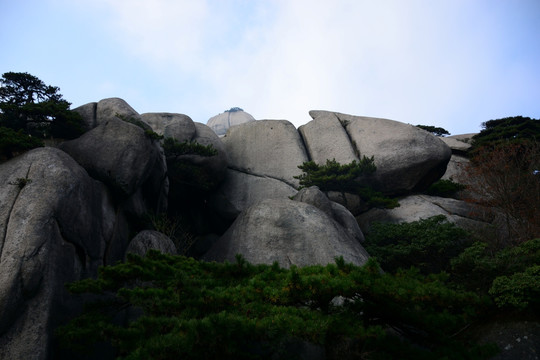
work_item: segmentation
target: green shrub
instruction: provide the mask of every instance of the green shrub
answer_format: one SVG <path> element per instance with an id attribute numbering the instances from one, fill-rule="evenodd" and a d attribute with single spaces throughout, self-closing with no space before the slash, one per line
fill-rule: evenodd
<path id="1" fill-rule="evenodd" d="M 445 215 L 440 215 L 409 223 L 396 224 L 388 223 L 374 223 L 366 237 L 364 246 L 371 255 L 377 258 L 384 270 L 393 273 L 402 268 L 416 267 L 424 274 L 437 273 L 450 270 L 450 261 L 464 250 L 472 241 L 470 236 L 466 231 L 447 221 Z"/>
<path id="2" fill-rule="evenodd" d="M 533 239 L 514 246 L 509 247 L 502 249 L 493 249 L 485 242 L 478 241 L 474 243 L 451 261 L 452 270 L 451 271 L 455 282 L 460 284 L 470 290 L 474 290 L 487 291 L 492 285 L 493 280 L 499 276 L 510 276 L 515 273 L 523 272 L 526 268 L 540 263 L 540 239 Z"/>
<path id="3" fill-rule="evenodd" d="M 467 186 L 459 183 L 457 183 L 452 180 L 440 179 L 434 183 L 426 190 L 426 194 L 434 196 L 445 197 L 451 197 L 455 196 L 457 192 L 464 190 L 468 187 Z"/>
<path id="4" fill-rule="evenodd" d="M 103 300 L 88 306 L 84 314 L 57 332 L 61 344 L 88 354 L 92 345 L 99 342 L 111 344 L 117 350 L 117 356 L 126 359 L 166 359 L 175 358 L 206 359 L 282 358 L 292 353 L 279 353 L 285 343 L 292 341 L 305 341 L 323 346 L 328 353 L 336 353 L 345 342 L 349 344 L 349 354 L 377 354 L 375 358 L 408 358 L 431 359 L 449 357 L 469 358 L 478 348 L 456 340 L 451 335 L 475 318 L 476 308 L 483 303 L 475 294 L 448 289 L 441 277 L 424 277 L 413 271 L 404 271 L 395 276 L 381 273 L 376 262 L 370 261 L 363 267 L 347 264 L 340 258 L 332 265 L 285 269 L 276 265 L 251 265 L 238 255 L 236 263 L 221 264 L 201 262 L 185 257 L 164 255 L 151 250 L 145 258 L 129 255 L 127 263 L 101 268 L 98 280 L 87 279 L 67 286 L 73 292 L 102 294 Z M 124 309 L 138 309 L 139 315 L 124 323 L 115 320 Z M 342 305 L 335 302 L 336 297 L 342 297 Z M 391 326 L 395 331 L 384 331 Z"/>
<path id="5" fill-rule="evenodd" d="M 212 145 L 203 145 L 195 141 L 188 141 L 180 142 L 173 138 L 165 138 L 163 145 L 166 157 L 176 157 L 184 155 L 197 155 L 205 157 L 217 156 L 218 152 Z"/>
<path id="6" fill-rule="evenodd" d="M 494 298 L 495 303 L 500 307 L 512 307 L 520 309 L 525 309 L 530 306 L 534 306 L 537 310 L 540 303 L 540 265 L 534 265 L 527 268 L 522 272 L 515 273 L 510 276 L 500 276 L 495 279 L 488 293 Z"/>
<path id="7" fill-rule="evenodd" d="M 429 132 L 436 136 L 441 136 L 450 135 L 450 134 L 446 129 L 439 127 L 432 126 L 426 125 L 416 125 L 416 127 L 420 128 Z"/>
<path id="8" fill-rule="evenodd" d="M 34 148 L 43 146 L 43 142 L 40 138 L 33 137 L 27 134 L 23 133 L 23 130 L 16 131 L 10 128 L 0 126 L 0 156 L 9 159 L 20 153 L 27 151 Z"/>
<path id="9" fill-rule="evenodd" d="M 369 187 L 363 185 L 358 181 L 360 177 L 369 175 L 376 171 L 376 167 L 374 163 L 374 157 L 368 158 L 364 156 L 360 162 L 354 160 L 348 164 L 340 164 L 335 159 L 327 161 L 325 165 L 319 165 L 312 161 L 305 162 L 297 167 L 303 171 L 303 174 L 293 177 L 299 180 L 301 187 L 317 186 L 322 191 L 333 191 L 353 193 L 358 195 L 371 207 L 393 208 L 399 206 L 397 200 L 389 198 Z"/>

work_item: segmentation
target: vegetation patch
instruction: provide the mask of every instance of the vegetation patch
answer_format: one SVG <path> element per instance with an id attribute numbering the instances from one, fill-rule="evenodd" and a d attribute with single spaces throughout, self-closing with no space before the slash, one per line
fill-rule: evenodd
<path id="1" fill-rule="evenodd" d="M 389 198 L 368 186 L 362 185 L 358 179 L 364 176 L 368 176 L 376 171 L 376 167 L 374 161 L 374 157 L 369 158 L 365 156 L 359 161 L 354 160 L 348 164 L 340 164 L 335 159 L 327 161 L 325 165 L 320 165 L 312 161 L 305 162 L 297 167 L 303 171 L 303 174 L 293 177 L 299 180 L 301 187 L 317 186 L 322 191 L 335 191 L 356 194 L 371 207 L 393 208 L 399 206 L 398 200 Z"/>
<path id="2" fill-rule="evenodd" d="M 119 359 L 169 359 L 174 358 L 207 359 L 247 359 L 294 358 L 296 354 L 286 350 L 286 343 L 305 342 L 321 346 L 331 358 L 340 358 L 345 354 L 359 358 L 387 359 L 392 358 L 436 359 L 441 358 L 486 358 L 488 350 L 452 336 L 474 319 L 483 299 L 472 293 L 448 288 L 443 277 L 421 275 L 416 271 L 402 271 L 395 275 L 382 273 L 377 263 L 371 259 L 363 268 L 345 263 L 341 258 L 331 265 L 284 269 L 274 265 L 251 265 L 238 255 L 236 263 L 207 263 L 184 257 L 165 255 L 152 251 L 144 259 L 130 254 L 126 263 L 102 268 L 98 280 L 89 279 L 70 284 L 68 289 L 75 293 L 95 293 L 101 300 L 87 306 L 85 313 L 57 331 L 61 343 L 86 354 L 91 353 L 93 344 L 106 343 L 114 347 Z M 139 315 L 122 324 L 117 321 L 120 313 L 136 309 Z"/>

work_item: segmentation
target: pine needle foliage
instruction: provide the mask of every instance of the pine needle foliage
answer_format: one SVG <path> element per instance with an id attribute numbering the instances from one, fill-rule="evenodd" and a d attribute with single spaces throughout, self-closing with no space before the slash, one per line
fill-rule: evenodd
<path id="1" fill-rule="evenodd" d="M 485 358 L 484 349 L 459 340 L 451 336 L 474 318 L 482 299 L 472 293 L 453 290 L 446 286 L 444 278 L 435 276 L 426 277 L 413 270 L 402 271 L 395 275 L 382 273 L 377 263 L 371 259 L 363 268 L 345 263 L 341 257 L 333 265 L 285 269 L 274 265 L 252 265 L 238 255 L 235 263 L 210 263 L 179 256 L 164 255 L 152 250 L 145 259 L 131 254 L 126 263 L 102 268 L 98 279 L 88 279 L 67 285 L 71 292 L 78 294 L 90 292 L 102 297 L 102 301 L 88 306 L 84 314 L 56 332 L 61 343 L 89 355 L 94 343 L 107 343 L 113 346 L 119 359 L 174 359 L 178 358 L 201 359 L 242 359 L 295 358 L 296 354 L 286 350 L 286 344 L 307 342 L 322 347 L 329 358 L 341 358 L 345 347 L 348 357 L 382 359 L 398 358 L 437 359 L 446 357 L 459 358 Z M 140 314 L 118 322 L 119 314 L 127 312 Z"/>
<path id="2" fill-rule="evenodd" d="M 362 185 L 360 181 L 362 177 L 368 176 L 376 171 L 374 157 L 369 158 L 365 156 L 359 161 L 354 160 L 348 164 L 340 164 L 335 159 L 327 160 L 325 165 L 320 165 L 312 161 L 305 162 L 297 167 L 303 171 L 303 174 L 293 177 L 299 180 L 301 188 L 305 187 L 316 186 L 322 191 L 333 191 L 351 193 L 359 195 L 370 207 L 393 208 L 399 206 L 397 200 L 386 197 L 381 193 L 366 185 Z"/>

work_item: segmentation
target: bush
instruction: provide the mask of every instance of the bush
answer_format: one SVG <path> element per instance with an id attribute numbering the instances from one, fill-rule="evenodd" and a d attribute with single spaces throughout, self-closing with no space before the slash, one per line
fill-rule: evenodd
<path id="1" fill-rule="evenodd" d="M 27 151 L 34 148 L 43 146 L 43 142 L 40 138 L 33 137 L 27 134 L 23 133 L 23 130 L 16 131 L 12 129 L 5 127 L 0 127 L 0 155 L 6 159 L 9 159 L 20 153 Z"/>
<path id="2" fill-rule="evenodd" d="M 446 129 L 439 127 L 424 125 L 416 125 L 416 127 L 420 128 L 429 132 L 436 136 L 441 136 L 450 135 L 450 134 Z"/>
<path id="3" fill-rule="evenodd" d="M 190 142 L 188 141 L 180 142 L 173 138 L 165 138 L 163 144 L 163 148 L 165 152 L 166 157 L 176 157 L 184 155 L 197 155 L 205 157 L 209 157 L 217 155 L 218 151 L 211 145 L 203 145 L 195 141 Z"/>
<path id="4" fill-rule="evenodd" d="M 393 208 L 399 206 L 397 200 L 389 198 L 369 187 L 361 185 L 359 181 L 360 177 L 369 175 L 376 171 L 376 167 L 374 163 L 374 157 L 368 158 L 364 156 L 360 162 L 354 160 L 348 164 L 340 164 L 335 159 L 327 161 L 325 165 L 319 165 L 312 161 L 305 162 L 297 167 L 303 171 L 303 174 L 293 177 L 300 180 L 301 187 L 317 186 L 322 191 L 334 191 L 351 193 L 356 194 L 371 207 Z"/>
<path id="5" fill-rule="evenodd" d="M 441 277 L 424 277 L 413 271 L 404 271 L 395 276 L 381 273 L 376 262 L 370 261 L 363 267 L 346 264 L 341 258 L 331 265 L 284 269 L 276 265 L 250 265 L 239 255 L 235 264 L 206 263 L 183 257 L 166 255 L 151 250 L 144 259 L 130 254 L 126 263 L 102 268 L 98 280 L 87 279 L 67 286 L 73 292 L 102 294 L 103 300 L 88 307 L 83 315 L 58 331 L 60 343 L 88 354 L 92 345 L 99 342 L 111 344 L 116 350 L 116 355 L 126 359 L 158 359 L 185 358 L 195 359 L 294 358 L 295 353 L 285 352 L 284 344 L 305 341 L 323 346 L 328 354 L 343 354 L 343 344 L 348 344 L 347 355 L 359 357 L 371 354 L 378 358 L 408 358 L 431 359 L 447 357 L 471 358 L 478 348 L 456 340 L 452 335 L 475 317 L 476 307 L 483 303 L 475 294 L 448 289 Z M 138 309 L 139 316 L 123 323 L 116 320 L 124 309 Z M 336 297 L 342 298 L 341 305 L 335 302 Z"/>
<path id="6" fill-rule="evenodd" d="M 434 183 L 426 190 L 426 194 L 434 196 L 445 197 L 454 197 L 458 191 L 466 190 L 467 186 L 459 183 L 457 183 L 452 180 L 440 179 Z"/>
<path id="7" fill-rule="evenodd" d="M 501 276 L 496 278 L 493 282 L 492 286 L 489 291 L 489 294 L 494 297 L 495 303 L 500 307 L 512 307 L 524 310 L 531 305 L 538 309 L 538 305 L 540 305 L 540 265 L 535 265 L 525 269 L 523 272 L 519 272 L 509 276 Z"/>
<path id="8" fill-rule="evenodd" d="M 499 276 L 510 276 L 515 273 L 523 272 L 527 268 L 540 263 L 540 239 L 533 239 L 515 246 L 499 249 L 490 247 L 488 243 L 478 241 L 474 243 L 451 261 L 452 270 L 451 271 L 455 282 L 470 290 L 481 291 L 486 292 L 492 285 L 494 279 Z"/>
<path id="9" fill-rule="evenodd" d="M 464 250 L 472 241 L 471 237 L 466 231 L 447 221 L 445 215 L 441 215 L 409 223 L 396 224 L 388 223 L 374 223 L 366 237 L 364 246 L 371 255 L 377 258 L 384 270 L 394 274 L 399 268 L 406 269 L 413 266 L 418 268 L 424 274 L 437 273 L 450 270 L 450 261 Z"/>

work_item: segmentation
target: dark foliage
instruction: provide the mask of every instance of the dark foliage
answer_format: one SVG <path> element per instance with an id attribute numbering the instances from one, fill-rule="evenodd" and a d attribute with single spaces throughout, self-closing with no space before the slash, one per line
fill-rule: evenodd
<path id="1" fill-rule="evenodd" d="M 19 154 L 34 148 L 43 146 L 43 141 L 40 139 L 26 134 L 21 130 L 16 131 L 10 128 L 0 126 L 0 158 L 9 159 Z"/>
<path id="2" fill-rule="evenodd" d="M 468 186 L 458 183 L 457 183 L 452 180 L 441 179 L 432 184 L 426 191 L 426 194 L 434 196 L 445 197 L 449 198 L 453 197 L 460 191 L 465 190 Z"/>
<path id="3" fill-rule="evenodd" d="M 449 272 L 451 259 L 457 256 L 468 246 L 472 244 L 472 238 L 466 231 L 447 221 L 445 215 L 441 215 L 409 223 L 398 224 L 386 223 L 374 223 L 366 236 L 365 249 L 380 262 L 382 268 L 386 271 L 394 273 L 399 269 L 407 269 L 413 266 L 418 268 L 424 274 L 439 273 L 443 271 Z"/>
<path id="4" fill-rule="evenodd" d="M 234 264 L 223 264 L 199 262 L 189 258 L 151 253 L 145 258 L 130 256 L 126 263 L 101 269 L 99 279 L 81 281 L 68 286 L 72 292 L 103 294 L 103 301 L 89 306 L 85 314 L 57 332 L 62 343 L 88 355 L 92 345 L 99 342 L 111 344 L 121 359 L 168 359 L 175 358 L 210 359 L 294 358 L 296 354 L 286 351 L 286 343 L 303 341 L 323 346 L 329 358 L 351 357 L 380 359 L 401 358 L 427 359 L 454 358 L 487 358 L 480 348 L 452 336 L 475 317 L 475 307 L 482 307 L 483 300 L 471 293 L 448 289 L 442 277 L 424 277 L 413 271 L 404 271 L 394 276 L 381 273 L 376 262 L 370 261 L 364 268 L 348 264 L 339 258 L 334 265 L 284 269 L 275 264 L 253 266 L 239 256 Z M 122 323 L 118 323 L 118 315 L 127 309 L 137 309 L 139 316 Z M 335 302 L 336 296 L 342 298 L 342 305 Z"/>
<path id="5" fill-rule="evenodd" d="M 507 143 L 508 141 L 516 143 L 530 141 L 540 141 L 540 120 L 536 119 L 532 119 L 528 117 L 517 116 L 515 117 L 510 117 L 492 120 L 482 123 L 483 128 L 480 133 L 474 136 L 471 151 L 473 154 L 479 149 L 484 147 L 493 148 L 501 144 Z"/>
<path id="6" fill-rule="evenodd" d="M 416 125 L 416 127 L 420 128 L 429 132 L 436 136 L 442 136 L 440 137 L 451 134 L 445 129 L 441 127 L 438 127 L 426 125 Z"/>
<path id="7" fill-rule="evenodd" d="M 35 76 L 25 73 L 8 72 L 3 74 L 0 80 L 0 125 L 17 131 L 21 130 L 27 134 L 43 138 L 49 136 L 68 139 L 76 138 L 83 133 L 82 120 L 79 114 L 69 110 L 70 103 L 63 99 L 58 87 L 47 85 Z"/>
<path id="8" fill-rule="evenodd" d="M 358 195 L 371 207 L 393 208 L 399 206 L 397 200 L 389 198 L 367 186 L 363 185 L 359 180 L 363 177 L 368 176 L 376 171 L 376 167 L 374 163 L 374 157 L 368 158 L 364 156 L 361 161 L 357 162 L 356 160 L 348 164 L 340 164 L 335 159 L 327 161 L 325 165 L 319 165 L 313 161 L 305 162 L 297 167 L 304 172 L 295 178 L 300 180 L 301 187 L 317 186 L 322 191 L 334 191 L 352 193 Z"/>
<path id="9" fill-rule="evenodd" d="M 218 154 L 217 150 L 211 145 L 203 145 L 196 142 L 191 142 L 187 141 L 181 142 L 173 138 L 166 138 L 163 143 L 163 147 L 165 152 L 166 157 L 176 157 L 184 155 L 197 155 L 207 157 L 214 156 Z"/>

